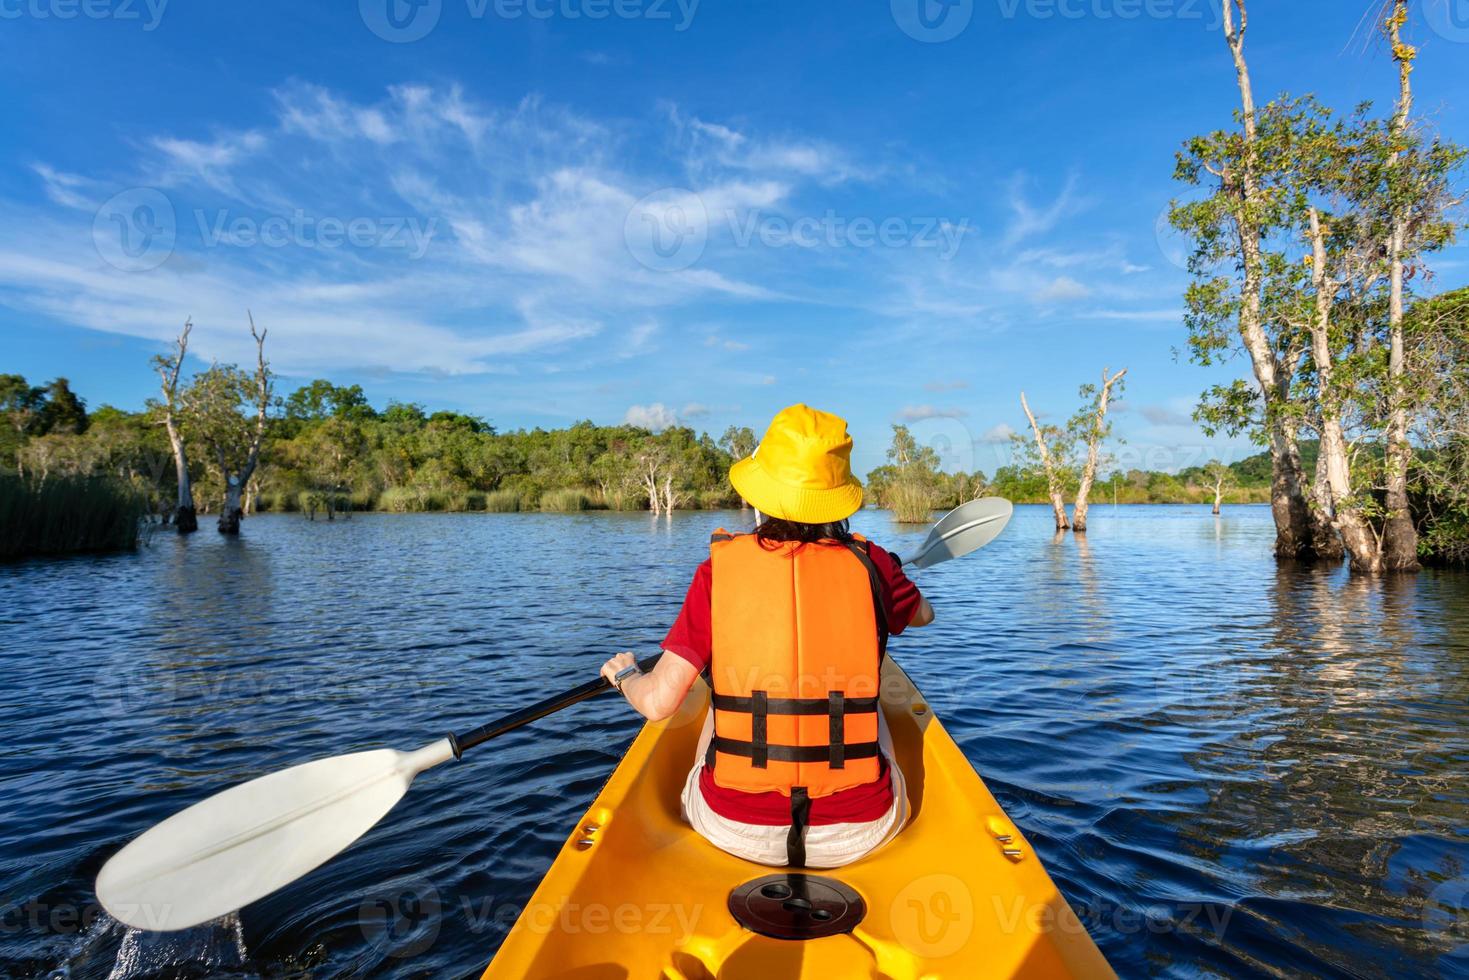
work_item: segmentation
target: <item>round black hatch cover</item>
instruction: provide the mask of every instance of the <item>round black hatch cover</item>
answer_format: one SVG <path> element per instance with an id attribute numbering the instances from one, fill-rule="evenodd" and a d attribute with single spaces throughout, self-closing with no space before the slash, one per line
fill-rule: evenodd
<path id="1" fill-rule="evenodd" d="M 732 890 L 728 899 L 728 909 L 741 926 L 761 935 L 786 940 L 806 940 L 850 932 L 865 918 L 866 904 L 858 893 L 846 884 L 828 877 L 795 873 L 778 873 L 752 880 Z"/>

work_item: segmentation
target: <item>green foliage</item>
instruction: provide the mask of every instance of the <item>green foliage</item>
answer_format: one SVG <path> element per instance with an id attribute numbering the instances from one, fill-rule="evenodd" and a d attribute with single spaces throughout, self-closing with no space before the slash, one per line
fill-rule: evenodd
<path id="1" fill-rule="evenodd" d="M 75 553 L 126 550 L 136 547 L 146 506 L 144 494 L 125 481 L 102 477 L 53 477 L 44 480 L 0 474 L 0 559 Z"/>

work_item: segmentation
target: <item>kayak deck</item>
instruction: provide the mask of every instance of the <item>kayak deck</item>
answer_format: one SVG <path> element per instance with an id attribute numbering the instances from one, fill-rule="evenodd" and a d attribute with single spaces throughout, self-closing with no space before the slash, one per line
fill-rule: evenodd
<path id="1" fill-rule="evenodd" d="M 673 980 L 755 977 L 767 980 L 789 977 L 847 978 L 1112 977 L 1113 973 L 1039 861 L 903 671 L 889 659 L 883 670 L 882 703 L 911 801 L 912 818 L 897 838 L 873 854 L 843 868 L 811 872 L 844 883 L 866 902 L 865 917 L 848 933 L 792 942 L 753 933 L 736 922 L 728 907 L 730 891 L 749 881 L 788 870 L 750 863 L 717 850 L 680 819 L 679 796 L 694 758 L 709 691 L 698 681 L 679 713 L 667 721 L 647 724 L 566 842 L 484 974 L 485 979 L 555 977 L 578 978 L 664 977 Z"/>

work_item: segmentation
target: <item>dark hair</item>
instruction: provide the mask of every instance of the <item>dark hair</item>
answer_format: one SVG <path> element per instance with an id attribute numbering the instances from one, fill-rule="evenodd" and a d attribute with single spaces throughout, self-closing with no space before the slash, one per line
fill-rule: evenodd
<path id="1" fill-rule="evenodd" d="M 807 544 L 832 540 L 844 543 L 852 540 L 848 519 L 818 524 L 806 523 L 771 517 L 767 517 L 755 528 L 755 533 L 762 546 L 777 543 L 793 542 Z"/>

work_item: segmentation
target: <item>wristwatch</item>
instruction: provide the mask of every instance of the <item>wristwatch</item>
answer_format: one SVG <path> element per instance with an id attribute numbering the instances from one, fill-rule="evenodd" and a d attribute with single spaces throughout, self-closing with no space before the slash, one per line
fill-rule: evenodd
<path id="1" fill-rule="evenodd" d="M 642 672 L 640 667 L 635 663 L 622 669 L 615 674 L 611 682 L 614 687 L 620 692 L 622 684 L 628 677 L 633 676 Z"/>

